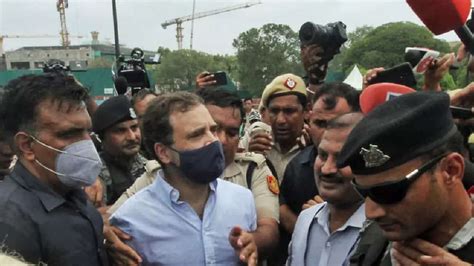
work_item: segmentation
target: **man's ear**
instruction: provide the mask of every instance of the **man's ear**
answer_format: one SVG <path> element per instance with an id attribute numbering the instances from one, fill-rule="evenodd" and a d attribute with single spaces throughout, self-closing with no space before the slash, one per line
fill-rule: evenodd
<path id="1" fill-rule="evenodd" d="M 27 134 L 23 132 L 18 132 L 14 137 L 13 142 L 14 146 L 17 150 L 19 155 L 20 156 L 29 161 L 33 161 L 35 159 L 35 155 L 32 149 L 32 145 L 34 140 Z"/>
<path id="2" fill-rule="evenodd" d="M 451 185 L 458 182 L 462 183 L 462 180 L 464 176 L 464 160 L 463 156 L 458 153 L 454 152 L 448 155 L 443 159 L 441 163 L 441 167 L 443 175 L 443 180 L 446 184 Z"/>
<path id="3" fill-rule="evenodd" d="M 171 161 L 172 163 L 172 156 L 169 148 L 163 144 L 161 143 L 155 143 L 154 147 L 154 151 L 156 156 L 160 162 L 164 164 L 169 164 Z"/>

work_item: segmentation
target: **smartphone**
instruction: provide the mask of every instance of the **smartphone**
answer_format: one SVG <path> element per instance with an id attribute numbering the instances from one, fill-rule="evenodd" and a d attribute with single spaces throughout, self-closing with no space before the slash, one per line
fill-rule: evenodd
<path id="1" fill-rule="evenodd" d="M 220 71 L 218 72 L 212 73 L 213 76 L 214 74 L 214 78 L 216 82 L 215 84 L 216 86 L 223 85 L 227 85 L 228 81 L 227 80 L 227 76 L 226 72 L 222 71 Z"/>
<path id="2" fill-rule="evenodd" d="M 390 83 L 394 83 L 411 87 L 415 87 L 417 83 L 410 63 L 404 63 L 378 73 L 376 77 L 370 80 L 369 84 L 383 83 L 386 82 Z"/>

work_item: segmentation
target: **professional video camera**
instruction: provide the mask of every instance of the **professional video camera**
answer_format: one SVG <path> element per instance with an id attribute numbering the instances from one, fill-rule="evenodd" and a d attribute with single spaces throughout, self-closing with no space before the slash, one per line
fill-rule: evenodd
<path id="1" fill-rule="evenodd" d="M 301 27 L 299 31 L 299 38 L 302 46 L 308 46 L 306 45 L 316 44 L 320 46 L 324 49 L 324 55 L 321 63 L 328 63 L 336 54 L 340 53 L 340 47 L 347 41 L 346 26 L 344 23 L 340 22 L 330 23 L 324 26 L 322 25 L 315 24 L 311 22 L 305 22 Z"/>
<path id="2" fill-rule="evenodd" d="M 122 54 L 118 60 L 119 66 L 112 66 L 112 71 L 114 78 L 115 87 L 118 94 L 125 94 L 130 87 L 131 89 L 132 95 L 139 91 L 140 89 L 145 88 L 150 88 L 150 83 L 145 65 L 146 64 L 160 64 L 160 58 L 158 54 L 151 56 L 145 56 L 143 50 L 139 48 L 134 48 L 131 52 L 130 58 L 126 59 Z M 118 70 L 114 71 L 114 67 Z"/>

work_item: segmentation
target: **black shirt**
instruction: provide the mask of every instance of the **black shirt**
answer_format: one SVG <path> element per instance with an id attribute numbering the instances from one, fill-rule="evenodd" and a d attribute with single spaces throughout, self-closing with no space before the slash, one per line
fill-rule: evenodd
<path id="1" fill-rule="evenodd" d="M 0 238 L 7 251 L 17 251 L 27 262 L 34 263 L 43 262 L 49 265 L 109 265 L 103 245 L 103 224 L 102 217 L 87 199 L 83 191 L 79 189 L 71 191 L 64 197 L 58 194 L 31 174 L 19 161 L 13 171 L 0 185 L 0 208 L 2 212 L 0 219 Z"/>
<path id="2" fill-rule="evenodd" d="M 305 148 L 290 161 L 286 168 L 283 180 L 281 185 L 280 204 L 287 204 L 292 211 L 297 215 L 301 212 L 302 206 L 304 203 L 318 195 L 314 177 L 314 172 L 313 167 L 317 152 L 313 145 L 312 145 Z"/>

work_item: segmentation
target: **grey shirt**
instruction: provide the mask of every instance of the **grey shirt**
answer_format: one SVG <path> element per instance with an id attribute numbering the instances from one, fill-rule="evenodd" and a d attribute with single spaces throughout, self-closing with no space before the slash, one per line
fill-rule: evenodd
<path id="1" fill-rule="evenodd" d="M 101 216 L 87 199 L 83 191 L 79 189 L 71 191 L 64 197 L 58 194 L 31 174 L 21 163 L 17 163 L 13 171 L 0 185 L 0 208 L 2 212 L 0 219 L 0 238 L 7 251 L 15 251 L 28 262 L 33 263 L 43 262 L 49 265 L 108 265 L 107 257 L 103 245 L 103 224 Z"/>

